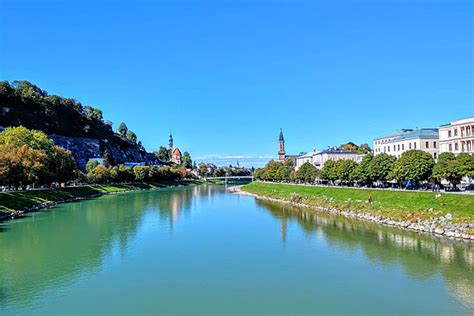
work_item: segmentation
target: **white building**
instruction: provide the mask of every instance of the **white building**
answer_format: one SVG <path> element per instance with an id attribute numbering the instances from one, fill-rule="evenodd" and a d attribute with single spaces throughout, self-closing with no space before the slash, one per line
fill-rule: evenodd
<path id="1" fill-rule="evenodd" d="M 449 124 L 443 125 L 439 128 L 439 153 L 447 152 L 451 152 L 457 154 L 463 152 L 474 153 L 474 116 L 469 118 L 453 121 Z"/>
<path id="2" fill-rule="evenodd" d="M 439 132 L 437 128 L 423 128 L 414 130 L 410 129 L 404 129 L 387 136 L 377 138 L 373 140 L 374 155 L 378 155 L 382 153 L 386 153 L 395 156 L 399 158 L 403 152 L 415 149 L 424 151 L 430 153 L 434 159 L 438 159 L 439 136 Z"/>
<path id="3" fill-rule="evenodd" d="M 358 163 L 362 160 L 365 155 L 363 154 L 358 154 L 350 151 L 337 148 L 331 148 L 320 152 L 316 151 L 296 157 L 296 170 L 298 170 L 304 163 L 308 162 L 314 165 L 317 169 L 322 169 L 326 161 L 331 160 L 335 161 L 340 160 L 352 160 Z"/>

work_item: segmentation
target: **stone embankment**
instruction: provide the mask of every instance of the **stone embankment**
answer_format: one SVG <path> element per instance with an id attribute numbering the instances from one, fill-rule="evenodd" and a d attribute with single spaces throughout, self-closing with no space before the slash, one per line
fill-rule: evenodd
<path id="1" fill-rule="evenodd" d="M 452 222 L 452 215 L 450 214 L 429 220 L 409 221 L 397 221 L 390 218 L 370 214 L 362 212 L 357 212 L 349 210 L 340 210 L 333 208 L 311 205 L 288 200 L 274 198 L 262 195 L 258 195 L 241 190 L 241 186 L 235 186 L 237 187 L 232 187 L 228 190 L 234 193 L 253 196 L 257 199 L 287 204 L 298 207 L 311 209 L 334 215 L 342 216 L 347 218 L 363 220 L 376 223 L 382 225 L 392 226 L 416 232 L 433 234 L 455 239 L 474 240 L 474 223 L 465 223 L 461 224 Z"/>

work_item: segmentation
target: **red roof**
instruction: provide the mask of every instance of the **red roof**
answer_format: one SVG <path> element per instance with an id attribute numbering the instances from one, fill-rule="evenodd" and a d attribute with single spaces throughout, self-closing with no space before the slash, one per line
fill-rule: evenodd
<path id="1" fill-rule="evenodd" d="M 173 152 L 173 155 L 178 156 L 182 156 L 181 152 L 180 152 L 179 148 L 175 148 Z"/>

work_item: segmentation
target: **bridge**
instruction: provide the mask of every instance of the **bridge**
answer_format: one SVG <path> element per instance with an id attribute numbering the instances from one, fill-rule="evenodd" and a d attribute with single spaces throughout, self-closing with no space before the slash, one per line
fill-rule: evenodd
<path id="1" fill-rule="evenodd" d="M 226 183 L 230 180 L 235 180 L 250 179 L 250 181 L 253 181 L 253 176 L 251 175 L 249 176 L 226 176 L 214 177 L 210 177 L 202 178 L 206 181 L 215 180 L 225 180 L 225 184 Z"/>

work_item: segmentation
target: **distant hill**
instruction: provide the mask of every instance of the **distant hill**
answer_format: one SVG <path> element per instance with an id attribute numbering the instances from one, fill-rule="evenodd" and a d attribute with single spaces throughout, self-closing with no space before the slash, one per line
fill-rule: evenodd
<path id="1" fill-rule="evenodd" d="M 84 169 L 85 163 L 91 158 L 101 158 L 106 150 L 110 151 L 116 163 L 132 162 L 155 162 L 155 155 L 146 152 L 141 145 L 113 131 L 111 122 L 104 121 L 101 110 L 90 106 L 84 106 L 76 100 L 49 94 L 35 85 L 27 81 L 14 81 L 10 83 L 6 81 L 0 81 L 0 128 L 22 125 L 30 129 L 40 130 L 48 134 L 54 140 L 56 144 L 72 151 L 80 168 Z"/>

